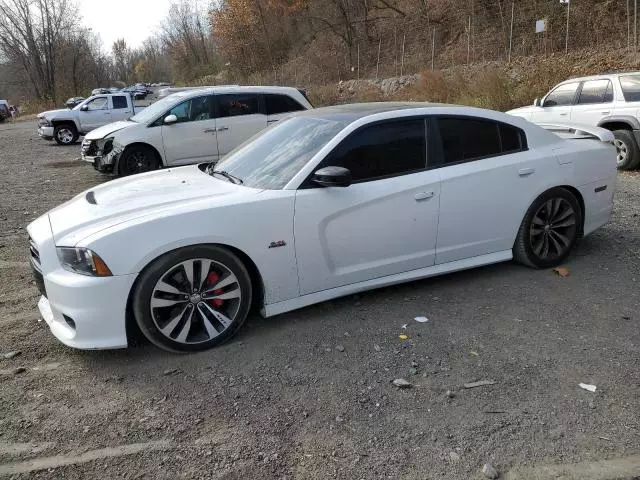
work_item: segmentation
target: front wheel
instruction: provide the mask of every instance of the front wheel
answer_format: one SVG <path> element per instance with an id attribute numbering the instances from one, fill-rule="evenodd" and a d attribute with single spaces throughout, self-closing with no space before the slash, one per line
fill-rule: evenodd
<path id="1" fill-rule="evenodd" d="M 57 125 L 54 129 L 54 138 L 56 142 L 60 145 L 70 145 L 74 144 L 77 140 L 79 136 L 77 130 L 73 124 L 63 124 Z"/>
<path id="2" fill-rule="evenodd" d="M 617 130 L 612 132 L 615 138 L 614 143 L 617 155 L 617 167 L 621 170 L 631 170 L 637 168 L 640 164 L 640 150 L 634 137 L 632 132 L 628 130 Z"/>
<path id="3" fill-rule="evenodd" d="M 128 147 L 122 154 L 122 157 L 120 158 L 118 172 L 121 176 L 125 176 L 152 171 L 157 169 L 161 166 L 154 151 L 150 148 L 143 145 Z"/>
<path id="4" fill-rule="evenodd" d="M 527 212 L 521 224 L 513 249 L 514 259 L 520 263 L 535 268 L 548 268 L 556 266 L 563 262 L 575 245 L 581 233 L 582 221 L 582 211 L 577 199 L 571 192 L 562 188 L 553 188 L 536 199 Z"/>
<path id="5" fill-rule="evenodd" d="M 175 250 L 157 259 L 142 272 L 133 295 L 133 308 L 136 321 L 145 337 L 157 346 L 168 351 L 198 351 L 208 349 L 227 341 L 238 331 L 247 317 L 252 301 L 252 289 L 250 277 L 243 263 L 227 249 L 212 245 L 202 245 Z"/>

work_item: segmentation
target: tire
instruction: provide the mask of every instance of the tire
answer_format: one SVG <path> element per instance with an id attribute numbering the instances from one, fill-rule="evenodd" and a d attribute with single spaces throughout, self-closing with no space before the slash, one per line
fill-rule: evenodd
<path id="1" fill-rule="evenodd" d="M 160 163 L 154 150 L 148 146 L 142 145 L 137 145 L 128 148 L 123 152 L 118 164 L 118 172 L 120 176 L 125 176 L 152 171 L 160 168 Z"/>
<path id="2" fill-rule="evenodd" d="M 612 132 L 615 138 L 614 144 L 615 144 L 617 152 L 617 167 L 621 170 L 631 170 L 640 166 L 640 150 L 632 132 L 628 130 L 616 130 Z"/>
<path id="3" fill-rule="evenodd" d="M 226 342 L 239 330 L 245 321 L 252 304 L 252 285 L 250 276 L 244 264 L 227 249 L 213 245 L 201 245 L 178 249 L 161 256 L 143 270 L 133 290 L 133 311 L 136 322 L 144 336 L 155 345 L 165 350 L 175 352 L 189 352 L 205 350 Z M 207 274 L 202 274 L 202 270 L 208 267 Z"/>
<path id="4" fill-rule="evenodd" d="M 561 264 L 571 252 L 581 235 L 582 231 L 583 214 L 580 204 L 574 195 L 566 189 L 560 188 L 554 188 L 539 196 L 533 203 L 527 211 L 519 229 L 513 249 L 513 255 L 516 262 L 534 268 L 550 268 Z"/>
<path id="5" fill-rule="evenodd" d="M 72 145 L 78 140 L 79 136 L 78 132 L 74 124 L 65 123 L 56 125 L 54 129 L 54 138 L 56 142 L 60 145 Z"/>

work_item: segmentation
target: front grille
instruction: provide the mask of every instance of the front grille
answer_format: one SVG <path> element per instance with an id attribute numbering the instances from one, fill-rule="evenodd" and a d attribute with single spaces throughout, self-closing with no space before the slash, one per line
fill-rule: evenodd
<path id="1" fill-rule="evenodd" d="M 97 151 L 97 146 L 96 142 L 91 140 L 87 139 L 83 140 L 81 148 L 82 152 L 85 156 L 95 156 Z"/>
<path id="2" fill-rule="evenodd" d="M 34 241 L 29 237 L 29 246 L 31 262 L 32 272 L 36 286 L 42 295 L 46 296 L 46 291 L 41 267 L 40 256 L 39 251 Z"/>

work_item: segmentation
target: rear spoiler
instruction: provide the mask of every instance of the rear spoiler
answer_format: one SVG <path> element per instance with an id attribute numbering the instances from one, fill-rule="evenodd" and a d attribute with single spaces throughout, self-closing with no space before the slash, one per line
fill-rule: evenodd
<path id="1" fill-rule="evenodd" d="M 558 135 L 559 137 L 567 139 L 582 139 L 586 138 L 597 139 L 603 142 L 611 143 L 615 140 L 612 132 L 603 128 L 588 125 L 564 123 L 537 123 L 535 124 L 549 131 Z"/>

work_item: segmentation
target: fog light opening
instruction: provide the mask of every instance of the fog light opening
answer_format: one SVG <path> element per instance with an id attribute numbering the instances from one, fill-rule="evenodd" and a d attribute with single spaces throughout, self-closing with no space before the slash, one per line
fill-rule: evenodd
<path id="1" fill-rule="evenodd" d="M 66 315 L 63 315 L 63 317 L 68 326 L 74 330 L 75 332 L 76 328 L 75 322 L 73 319 Z"/>

